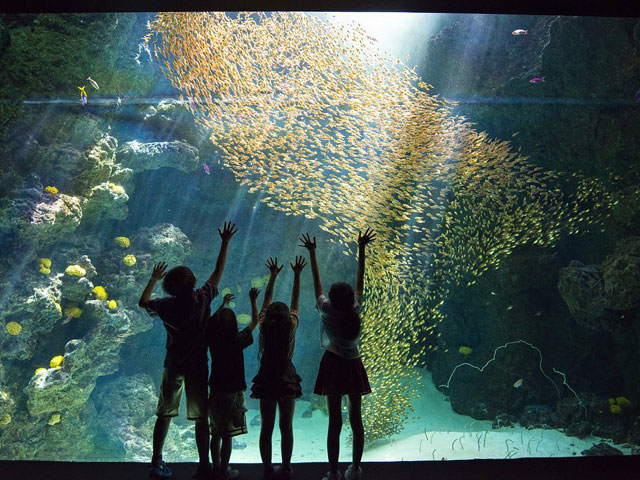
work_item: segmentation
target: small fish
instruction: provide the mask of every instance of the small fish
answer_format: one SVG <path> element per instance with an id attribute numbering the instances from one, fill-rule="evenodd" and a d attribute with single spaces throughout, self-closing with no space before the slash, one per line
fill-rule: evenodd
<path id="1" fill-rule="evenodd" d="M 531 79 L 530 78 L 529 83 L 535 84 L 536 83 L 545 82 L 544 77 L 535 77 Z"/>
<path id="2" fill-rule="evenodd" d="M 522 386 L 523 382 L 523 378 L 520 378 L 514 382 L 513 386 L 514 388 L 518 388 Z"/>
<path id="3" fill-rule="evenodd" d="M 367 37 L 370 41 L 374 42 L 378 42 L 378 39 L 377 38 L 373 36 L 367 35 Z"/>
<path id="4" fill-rule="evenodd" d="M 99 90 L 99 85 L 90 77 L 87 78 L 87 79 L 93 87 L 97 90 Z"/>
<path id="5" fill-rule="evenodd" d="M 205 172 L 208 175 L 210 175 L 210 169 L 208 165 L 206 164 L 202 164 Z"/>
<path id="6" fill-rule="evenodd" d="M 70 322 L 73 317 L 73 314 L 69 313 L 71 314 L 68 314 L 64 321 L 63 320 L 62 325 L 64 325 Z"/>
<path id="7" fill-rule="evenodd" d="M 190 96 L 189 98 L 189 102 L 192 109 L 195 110 L 196 108 L 196 106 L 194 101 Z"/>
<path id="8" fill-rule="evenodd" d="M 78 87 L 81 93 L 80 92 L 81 98 L 81 102 L 83 106 L 87 104 L 87 95 L 85 91 L 86 86 L 81 86 L 83 87 Z"/>
<path id="9" fill-rule="evenodd" d="M 513 31 L 512 30 L 512 35 L 524 35 L 528 34 L 528 30 L 522 29 L 517 29 Z"/>

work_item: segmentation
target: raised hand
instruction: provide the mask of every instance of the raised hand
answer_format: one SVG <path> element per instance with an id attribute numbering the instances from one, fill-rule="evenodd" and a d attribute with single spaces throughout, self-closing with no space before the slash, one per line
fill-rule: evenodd
<path id="1" fill-rule="evenodd" d="M 225 306 L 235 299 L 235 295 L 231 293 L 227 293 L 223 298 L 223 303 Z"/>
<path id="2" fill-rule="evenodd" d="M 223 242 L 224 241 L 229 241 L 231 238 L 237 231 L 236 225 L 230 221 L 228 222 L 225 221 L 222 230 L 218 229 L 219 234 Z"/>
<path id="3" fill-rule="evenodd" d="M 316 246 L 316 239 L 314 235 L 313 240 L 311 240 L 310 234 L 306 233 L 299 237 L 299 239 L 302 243 L 298 245 L 302 247 L 303 247 L 310 251 L 315 250 Z"/>
<path id="4" fill-rule="evenodd" d="M 249 291 L 249 297 L 251 301 L 252 301 L 256 300 L 260 292 L 260 290 L 256 287 L 252 287 Z"/>
<path id="5" fill-rule="evenodd" d="M 293 269 L 294 273 L 300 273 L 306 265 L 306 260 L 301 256 L 296 256 L 296 260 L 294 265 L 290 263 L 291 268 Z"/>
<path id="6" fill-rule="evenodd" d="M 367 228 L 363 236 L 359 230 L 358 237 L 358 243 L 361 247 L 366 245 L 375 239 L 376 234 L 375 234 L 371 228 Z"/>
<path id="7" fill-rule="evenodd" d="M 154 267 L 151 276 L 152 279 L 159 280 L 163 278 L 166 274 L 165 272 L 168 265 L 164 262 L 158 262 Z"/>
<path id="8" fill-rule="evenodd" d="M 269 269 L 272 275 L 276 275 L 280 272 L 283 267 L 283 265 L 278 266 L 277 256 L 273 260 L 270 256 L 268 260 L 266 263 L 267 268 Z"/>

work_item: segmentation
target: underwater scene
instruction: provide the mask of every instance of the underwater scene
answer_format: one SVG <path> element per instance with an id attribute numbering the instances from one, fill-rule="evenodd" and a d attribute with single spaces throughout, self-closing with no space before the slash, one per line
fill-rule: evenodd
<path id="1" fill-rule="evenodd" d="M 0 14 L 0 460 L 149 461 L 166 342 L 165 326 L 137 305 L 155 263 L 190 266 L 201 286 L 214 269 L 224 221 L 237 224 L 212 310 L 230 293 L 240 328 L 250 321 L 249 289 L 266 287 L 269 255 L 285 264 L 273 297 L 288 303 L 294 275 L 287 263 L 307 253 L 298 240 L 304 232 L 316 237 L 323 284 L 356 281 L 358 233 L 371 227 L 377 236 L 367 248 L 360 348 L 373 393 L 363 397 L 364 461 L 440 460 L 638 454 L 640 446 L 640 18 L 405 13 L 187 12 L 173 13 Z M 325 462 L 328 417 L 325 399 L 312 393 L 323 351 L 311 273 L 307 267 L 301 276 L 300 319 L 293 361 L 302 380 L 303 396 L 295 402 L 293 462 Z M 179 416 L 172 421 L 164 449 L 166 461 L 197 461 L 193 422 L 186 419 L 184 397 Z M 246 393 L 248 434 L 234 437 L 231 462 L 259 463 L 260 404 Z M 248 386 L 259 366 L 256 329 L 253 344 L 243 352 Z M 345 408 L 340 461 L 351 459 L 350 430 Z M 274 461 L 279 461 L 279 431 L 274 432 Z M 158 284 L 153 298 L 166 295 Z"/>

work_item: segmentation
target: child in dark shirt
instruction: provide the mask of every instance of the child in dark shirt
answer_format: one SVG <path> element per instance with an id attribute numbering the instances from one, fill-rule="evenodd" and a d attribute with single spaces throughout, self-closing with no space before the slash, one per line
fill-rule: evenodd
<path id="1" fill-rule="evenodd" d="M 155 265 L 150 279 L 139 300 L 139 306 L 146 309 L 151 316 L 159 316 L 167 331 L 166 351 L 159 397 L 156 413 L 157 417 L 153 434 L 153 453 L 150 476 L 162 479 L 170 477 L 172 472 L 162 459 L 162 451 L 172 416 L 177 416 L 183 389 L 185 390 L 187 405 L 187 418 L 195 421 L 195 436 L 200 461 L 194 478 L 207 478 L 212 474 L 208 458 L 209 452 L 209 435 L 207 421 L 207 357 L 204 330 L 210 314 L 210 303 L 218 293 L 218 286 L 225 264 L 229 241 L 236 231 L 235 224 L 225 222 L 222 230 L 218 229 L 222 241 L 214 271 L 202 287 L 194 291 L 196 279 L 191 270 L 185 266 L 175 267 L 165 274 L 167 263 L 161 262 Z M 151 294 L 157 281 L 163 279 L 163 289 L 171 296 L 150 300 Z"/>
<path id="2" fill-rule="evenodd" d="M 295 406 L 295 399 L 301 396 L 300 379 L 292 362 L 295 345 L 295 336 L 298 325 L 299 295 L 300 289 L 300 274 L 306 263 L 302 257 L 296 257 L 296 264 L 290 264 L 294 272 L 294 279 L 290 307 L 281 302 L 271 303 L 276 276 L 283 267 L 277 265 L 277 258 L 273 261 L 270 257 L 266 265 L 270 271 L 270 277 L 266 289 L 262 307 L 259 317 L 260 325 L 260 365 L 258 373 L 253 379 L 253 383 L 251 397 L 260 399 L 261 429 L 259 444 L 264 470 L 263 478 L 267 480 L 275 477 L 285 480 L 292 478 L 291 458 L 293 446 L 293 431 L 292 424 Z M 276 406 L 279 412 L 279 425 L 281 436 L 281 447 L 282 465 L 274 468 L 272 464 L 272 435 L 275 422 Z"/>
<path id="3" fill-rule="evenodd" d="M 245 406 L 244 393 L 246 389 L 243 350 L 253 343 L 252 333 L 258 323 L 258 313 L 256 301 L 259 292 L 258 288 L 250 288 L 249 295 L 252 311 L 251 322 L 239 333 L 235 313 L 227 307 L 234 298 L 233 294 L 225 295 L 223 303 L 208 322 L 206 335 L 212 362 L 209 384 L 210 388 L 208 406 L 211 434 L 211 454 L 214 470 L 214 479 L 224 480 L 235 479 L 240 475 L 237 470 L 228 468 L 232 447 L 232 437 L 247 433 L 245 414 L 247 410 Z"/>

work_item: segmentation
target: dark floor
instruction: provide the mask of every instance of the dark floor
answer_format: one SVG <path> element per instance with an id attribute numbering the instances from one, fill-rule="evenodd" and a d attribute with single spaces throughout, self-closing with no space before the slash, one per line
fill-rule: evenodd
<path id="1" fill-rule="evenodd" d="M 495 480 L 501 479 L 526 480 L 542 479 L 549 480 L 573 479 L 640 480 L 640 456 L 614 456 L 547 459 L 526 459 L 418 462 L 374 463 L 363 464 L 363 480 L 387 480 L 391 479 L 414 480 Z M 42 479 L 53 480 L 79 480 L 96 479 L 123 480 L 148 478 L 148 465 L 139 463 L 87 463 L 16 461 L 0 461 L 0 480 Z M 299 480 L 321 480 L 327 469 L 327 465 L 318 463 L 294 464 L 294 479 Z M 174 473 L 173 480 L 189 480 L 196 469 L 194 463 L 169 464 Z M 258 464 L 239 464 L 240 479 L 261 479 L 262 467 Z"/>

